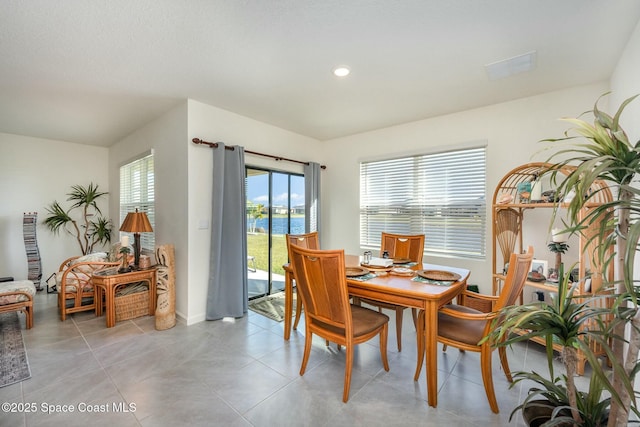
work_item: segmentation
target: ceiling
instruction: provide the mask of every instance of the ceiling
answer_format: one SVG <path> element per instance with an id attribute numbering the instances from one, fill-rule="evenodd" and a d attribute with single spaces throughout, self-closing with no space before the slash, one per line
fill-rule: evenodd
<path id="1" fill-rule="evenodd" d="M 189 0 L 3 0 L 0 15 L 0 132 L 25 135 L 107 147 L 184 100 L 190 98 L 320 140 L 324 140 L 608 79 L 640 16 L 639 0 Z M 536 51 L 535 69 L 498 80 L 489 80 L 484 65 Z M 349 65 L 352 75 L 339 79 L 330 73 L 335 65 Z"/>

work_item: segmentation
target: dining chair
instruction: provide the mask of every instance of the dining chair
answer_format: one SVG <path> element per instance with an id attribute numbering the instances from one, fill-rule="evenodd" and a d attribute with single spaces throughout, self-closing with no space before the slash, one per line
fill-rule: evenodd
<path id="1" fill-rule="evenodd" d="M 462 351 L 468 350 L 480 353 L 481 372 L 486 394 L 492 411 L 497 414 L 499 410 L 495 395 L 492 372 L 492 356 L 493 344 L 490 339 L 485 339 L 496 325 L 493 319 L 499 319 L 499 313 L 502 308 L 515 304 L 521 294 L 528 275 L 533 257 L 533 249 L 530 245 L 526 254 L 511 253 L 509 267 L 500 296 L 484 295 L 464 289 L 458 297 L 457 304 L 446 305 L 438 311 L 438 326 L 437 341 L 443 344 L 443 352 L 449 346 L 455 347 Z M 424 327 L 424 311 L 421 310 L 418 316 L 418 351 L 419 355 L 414 380 L 418 379 L 422 366 L 425 348 Z M 504 345 L 498 348 L 502 368 L 508 381 L 513 382 Z"/>
<path id="2" fill-rule="evenodd" d="M 417 264 L 421 268 L 423 258 L 425 235 L 404 235 L 382 232 L 381 239 L 380 257 L 386 251 L 391 259 L 404 259 Z M 375 306 L 380 310 L 383 308 L 394 310 L 396 314 L 396 334 L 398 351 L 402 350 L 401 341 L 401 337 L 403 318 L 403 314 L 405 307 L 388 303 L 368 299 L 360 298 L 360 301 Z M 417 320 L 417 310 L 413 307 L 412 312 L 413 321 L 415 326 Z"/>
<path id="3" fill-rule="evenodd" d="M 362 307 L 350 304 L 346 278 L 344 250 L 311 250 L 291 244 L 289 253 L 299 295 L 302 299 L 305 310 L 305 346 L 300 375 L 304 374 L 310 354 L 313 334 L 346 348 L 346 360 L 343 399 L 344 403 L 348 402 L 355 346 L 371 339 L 377 335 L 380 335 L 380 353 L 385 371 L 389 370 L 387 355 L 387 342 L 389 317 L 384 314 Z"/>
<path id="4" fill-rule="evenodd" d="M 289 251 L 289 246 L 293 245 L 301 247 L 308 249 L 320 249 L 318 233 L 317 231 L 303 234 L 287 234 L 286 237 L 287 251 Z M 295 320 L 293 325 L 293 329 L 297 329 L 299 322 L 301 314 L 302 308 L 302 298 L 296 298 L 296 305 Z M 291 300 L 289 303 L 287 304 L 292 304 Z"/>

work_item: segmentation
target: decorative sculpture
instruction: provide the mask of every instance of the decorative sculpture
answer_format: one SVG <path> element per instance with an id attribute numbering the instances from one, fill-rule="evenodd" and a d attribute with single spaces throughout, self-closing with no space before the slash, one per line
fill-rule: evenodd
<path id="1" fill-rule="evenodd" d="M 174 246 L 170 244 L 165 245 L 160 245 L 156 248 L 157 276 L 157 302 L 155 314 L 155 326 L 157 330 L 165 330 L 174 327 L 176 323 L 175 308 L 175 263 Z"/>

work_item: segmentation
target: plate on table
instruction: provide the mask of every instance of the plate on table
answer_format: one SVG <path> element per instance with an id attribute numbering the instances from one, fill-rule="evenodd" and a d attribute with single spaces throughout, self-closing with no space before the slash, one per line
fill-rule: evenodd
<path id="1" fill-rule="evenodd" d="M 430 280 L 443 281 L 456 281 L 461 279 L 461 276 L 459 274 L 447 271 L 435 270 L 421 270 L 417 272 L 419 276 Z"/>
<path id="2" fill-rule="evenodd" d="M 365 275 L 369 273 L 370 271 L 366 268 L 354 266 L 348 266 L 350 267 L 346 267 L 346 276 L 349 277 L 356 277 Z"/>
<path id="3" fill-rule="evenodd" d="M 411 259 L 407 258 L 394 258 L 393 261 L 394 264 L 406 264 L 411 262 Z"/>
<path id="4" fill-rule="evenodd" d="M 412 276 L 415 274 L 415 270 L 409 268 L 401 267 L 395 267 L 391 269 L 390 274 L 400 276 Z"/>
<path id="5" fill-rule="evenodd" d="M 386 266 L 388 267 L 383 266 L 366 264 L 365 263 L 361 263 L 361 266 L 365 268 L 370 270 L 381 271 L 386 271 L 386 272 L 390 271 L 393 267 L 391 266 Z"/>

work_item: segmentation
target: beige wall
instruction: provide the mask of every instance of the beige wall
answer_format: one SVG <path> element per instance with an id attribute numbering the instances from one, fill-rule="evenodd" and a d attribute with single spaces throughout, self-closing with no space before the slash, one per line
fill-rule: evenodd
<path id="1" fill-rule="evenodd" d="M 47 214 L 44 208 L 56 199 L 65 210 L 70 207 L 67 194 L 73 185 L 87 186 L 92 182 L 98 185 L 100 191 L 109 191 L 107 162 L 103 161 L 108 155 L 107 148 L 39 138 L 0 133 L 0 194 L 2 198 L 0 205 L 0 276 L 12 276 L 17 279 L 27 279 L 28 268 L 23 236 L 23 212 L 38 212 L 37 238 L 42 262 L 44 280 L 57 270 L 61 262 L 72 256 L 81 255 L 79 247 L 74 237 L 64 234 L 54 235 L 41 223 Z M 105 196 L 99 205 L 104 214 L 108 214 L 109 195 Z"/>
<path id="2" fill-rule="evenodd" d="M 306 137 L 211 106 L 190 99 L 189 103 L 189 120 L 188 141 L 197 138 L 212 142 L 221 141 L 228 145 L 241 145 L 247 150 L 276 155 L 303 161 L 314 161 L 320 157 L 320 146 L 316 140 Z M 189 309 L 188 324 L 205 320 L 205 313 L 209 266 L 210 242 L 210 227 L 200 229 L 201 223 L 211 224 L 212 160 L 211 148 L 190 143 L 188 148 L 189 204 L 188 212 L 189 218 Z M 245 158 L 246 165 L 266 167 L 286 171 L 302 173 L 302 166 L 295 163 L 283 162 L 247 154 Z"/>
<path id="3" fill-rule="evenodd" d="M 188 249 L 187 220 L 188 216 L 187 195 L 187 103 L 185 102 L 131 134 L 109 148 L 109 177 L 112 194 L 109 213 L 117 224 L 114 238 L 118 240 L 119 216 L 119 167 L 149 150 L 154 150 L 156 224 L 154 229 L 156 244 L 171 244 L 175 245 L 176 271 L 176 313 L 185 319 L 188 315 Z"/>
<path id="4" fill-rule="evenodd" d="M 487 144 L 487 195 L 488 205 L 487 218 L 491 218 L 490 203 L 495 186 L 506 173 L 518 165 L 532 161 L 543 161 L 547 155 L 538 152 L 544 147 L 538 141 L 545 138 L 562 136 L 565 127 L 557 118 L 579 114 L 589 107 L 597 97 L 608 90 L 608 83 L 603 83 L 569 89 L 435 118 L 333 140 L 323 143 L 322 160 L 329 167 L 323 176 L 323 245 L 328 248 L 343 247 L 349 253 L 361 253 L 364 249 L 359 246 L 359 162 L 365 160 L 396 157 L 407 154 L 427 153 L 448 148 L 480 144 Z M 491 292 L 491 222 L 487 221 L 487 258 L 483 261 L 474 261 L 428 257 L 427 262 L 446 264 L 459 267 L 468 268 L 472 271 L 470 282 L 479 284 L 483 292 Z M 543 225 L 543 230 L 526 234 L 533 237 L 530 243 L 536 246 L 543 259 L 552 259 L 546 250 L 546 229 Z"/>

